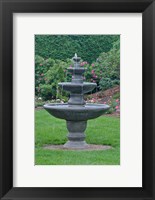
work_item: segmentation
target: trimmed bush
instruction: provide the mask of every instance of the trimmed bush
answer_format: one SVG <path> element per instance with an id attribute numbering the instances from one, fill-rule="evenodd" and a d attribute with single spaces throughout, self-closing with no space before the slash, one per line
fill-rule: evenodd
<path id="1" fill-rule="evenodd" d="M 40 56 L 46 59 L 49 58 L 61 60 L 65 61 L 68 58 L 72 58 L 74 53 L 76 53 L 80 56 L 81 56 L 83 60 L 87 61 L 90 63 L 94 62 L 101 52 L 108 52 L 112 47 L 113 42 L 117 41 L 118 40 L 120 36 L 118 35 L 36 35 L 35 38 L 35 54 Z"/>

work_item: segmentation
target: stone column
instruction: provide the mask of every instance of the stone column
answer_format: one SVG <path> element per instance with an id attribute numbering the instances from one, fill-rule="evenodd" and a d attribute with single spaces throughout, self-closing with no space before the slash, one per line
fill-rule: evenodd
<path id="1" fill-rule="evenodd" d="M 69 132 L 67 136 L 68 138 L 68 139 L 67 143 L 63 146 L 67 148 L 71 148 L 75 149 L 74 148 L 78 149 L 78 148 L 80 149 L 85 148 L 89 145 L 85 142 L 85 137 L 86 137 L 84 132 L 86 128 L 87 124 L 87 121 L 67 121 L 67 128 Z"/>

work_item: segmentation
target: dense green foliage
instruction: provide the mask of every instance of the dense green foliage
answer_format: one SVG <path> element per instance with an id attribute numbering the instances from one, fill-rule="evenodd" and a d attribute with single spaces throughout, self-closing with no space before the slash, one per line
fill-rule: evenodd
<path id="1" fill-rule="evenodd" d="M 118 39 L 113 45 L 113 47 L 109 52 L 105 53 L 101 53 L 98 59 L 99 63 L 103 64 L 102 65 L 102 70 L 101 68 L 102 75 L 101 79 L 99 83 L 101 89 L 107 89 L 119 84 L 120 76 L 120 42 Z"/>
<path id="2" fill-rule="evenodd" d="M 114 148 L 107 150 L 82 151 L 66 150 L 68 151 L 60 150 L 51 150 L 43 149 L 43 145 L 56 144 L 64 144 L 67 140 L 66 135 L 67 137 L 66 121 L 58 119 L 51 116 L 44 110 L 37 110 L 35 113 L 35 147 L 36 145 L 35 154 L 35 164 L 38 165 L 120 165 L 120 119 L 115 117 L 102 116 L 96 119 L 90 120 L 89 119 L 86 131 L 86 139 L 87 143 L 92 144 L 110 145 Z"/>
<path id="3" fill-rule="evenodd" d="M 35 54 L 40 56 L 46 59 L 49 58 L 61 60 L 65 61 L 68 58 L 72 58 L 74 53 L 78 53 L 79 56 L 84 60 L 90 63 L 96 61 L 101 52 L 108 52 L 112 47 L 113 42 L 117 41 L 119 39 L 119 35 L 36 35 L 35 38 Z"/>
<path id="4" fill-rule="evenodd" d="M 62 98 L 62 95 L 65 95 L 66 97 L 66 93 L 59 87 L 58 88 L 58 83 L 64 81 L 71 81 L 71 74 L 67 73 L 67 69 L 72 63 L 72 61 L 68 59 L 67 58 L 66 62 L 59 60 L 47 59 L 45 60 L 39 56 L 36 56 L 36 60 L 35 75 L 36 76 L 35 83 L 35 92 L 37 96 L 41 97 L 45 100 L 48 100 L 58 98 Z M 41 63 L 38 62 L 41 61 Z"/>
<path id="5" fill-rule="evenodd" d="M 91 54 L 94 52 L 88 49 L 82 57 L 81 66 L 87 68 L 87 69 L 84 75 L 84 81 L 93 82 L 97 83 L 97 90 L 94 90 L 94 92 L 98 90 L 105 90 L 119 84 L 120 78 L 120 41 L 118 36 L 78 36 L 56 36 L 50 37 L 52 36 L 45 36 L 53 41 L 51 38 L 55 38 L 60 40 L 59 43 L 64 37 L 69 43 L 71 39 L 79 39 L 83 40 L 83 44 L 85 40 L 83 39 L 90 39 L 94 38 L 94 42 L 96 42 L 97 38 L 100 39 L 113 40 L 116 42 L 109 43 L 109 47 L 105 44 L 106 48 L 110 48 L 111 44 L 111 49 L 106 52 L 101 51 L 98 55 L 99 56 L 94 58 L 95 62 L 90 63 L 83 59 L 89 55 L 87 54 Z M 58 87 L 58 83 L 61 82 L 71 81 L 71 75 L 68 71 L 67 68 L 74 66 L 71 58 L 75 55 L 71 54 L 69 58 L 65 59 L 60 57 L 59 59 L 55 59 L 52 57 L 48 58 L 44 57 L 44 58 L 39 55 L 36 55 L 35 60 L 35 90 L 36 96 L 41 97 L 45 100 L 49 100 L 58 98 L 63 100 L 68 94 L 61 89 L 63 88 Z M 54 48 L 55 51 L 58 51 L 61 46 L 65 51 L 65 46 L 58 45 L 57 48 Z M 58 55 L 64 55 L 62 48 Z M 68 51 L 74 52 L 71 45 Z M 42 52 L 46 51 L 45 46 Z M 38 36 L 41 39 L 45 38 L 43 36 L 41 37 Z M 37 35 L 36 38 L 37 39 Z"/>

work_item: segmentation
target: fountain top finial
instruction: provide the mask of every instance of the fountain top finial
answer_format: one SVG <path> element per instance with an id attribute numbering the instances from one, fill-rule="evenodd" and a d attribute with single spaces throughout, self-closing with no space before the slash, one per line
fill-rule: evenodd
<path id="1" fill-rule="evenodd" d="M 76 52 L 73 58 L 72 58 L 75 63 L 79 63 L 81 59 L 81 58 L 77 56 L 77 54 Z"/>

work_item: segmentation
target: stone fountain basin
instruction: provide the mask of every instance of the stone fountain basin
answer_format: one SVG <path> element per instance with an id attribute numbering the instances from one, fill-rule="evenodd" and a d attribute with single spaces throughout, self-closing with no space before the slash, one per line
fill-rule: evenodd
<path id="1" fill-rule="evenodd" d="M 105 104 L 87 104 L 83 106 L 73 106 L 66 104 L 60 104 L 54 103 L 52 104 L 46 104 L 44 105 L 44 109 L 46 110 L 52 115 L 57 118 L 64 119 L 68 121 L 85 121 L 87 120 L 96 118 L 100 116 L 110 108 L 111 107 Z"/>
<path id="2" fill-rule="evenodd" d="M 62 89 L 72 93 L 78 94 L 82 94 L 87 93 L 93 90 L 97 85 L 96 83 L 91 83 L 87 82 L 81 83 L 65 82 L 60 83 L 58 85 L 62 87 Z"/>

